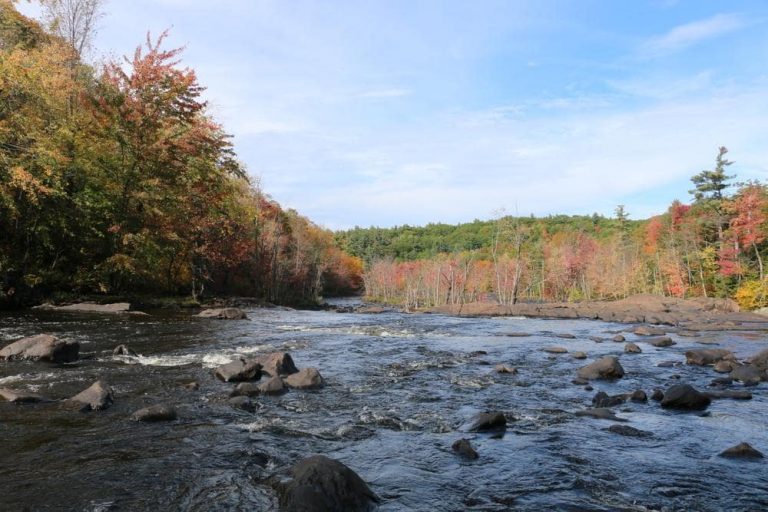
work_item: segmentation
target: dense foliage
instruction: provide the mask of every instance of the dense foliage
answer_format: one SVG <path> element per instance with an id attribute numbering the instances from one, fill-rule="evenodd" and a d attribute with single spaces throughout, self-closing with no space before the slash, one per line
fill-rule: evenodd
<path id="1" fill-rule="evenodd" d="M 727 149 L 720 148 L 714 170 L 706 170 L 692 178 L 694 199 L 691 205 L 674 202 L 666 213 L 644 221 L 629 221 L 623 206 L 618 206 L 614 220 L 598 216 L 505 217 L 455 226 L 437 224 L 419 228 L 404 226 L 391 229 L 357 228 L 336 234 L 341 247 L 366 261 L 365 286 L 369 298 L 414 307 L 488 300 L 510 305 L 519 300 L 560 301 L 621 298 L 636 293 L 651 293 L 682 297 L 698 296 L 733 297 L 744 307 L 751 309 L 768 306 L 768 288 L 763 263 L 767 249 L 768 189 L 760 183 L 742 183 L 730 194 L 732 176 L 727 176 L 723 170 L 732 163 L 724 159 Z"/>
<path id="2" fill-rule="evenodd" d="M 179 65 L 179 50 L 163 49 L 164 35 L 148 42 L 125 61 L 111 61 L 98 70 L 83 63 L 77 47 L 19 14 L 8 0 L 0 0 L 0 279 L 0 303 L 17 303 L 34 292 L 38 295 L 59 291 L 114 294 L 136 293 L 200 295 L 204 292 L 249 295 L 280 303 L 304 303 L 316 300 L 322 293 L 340 293 L 359 287 L 360 262 L 337 249 L 332 234 L 291 210 L 286 211 L 250 182 L 233 152 L 229 136 L 208 114 L 194 70 Z"/>

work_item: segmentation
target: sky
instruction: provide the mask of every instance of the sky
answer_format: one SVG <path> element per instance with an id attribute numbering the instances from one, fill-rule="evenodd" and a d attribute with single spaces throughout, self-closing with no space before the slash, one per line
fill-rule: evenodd
<path id="1" fill-rule="evenodd" d="M 108 0 L 96 39 L 94 62 L 131 53 L 150 33 L 154 36 L 169 28 L 168 47 L 184 46 L 183 63 L 197 70 L 213 115 L 234 137 L 235 149 L 251 175 L 271 197 L 331 230 L 362 226 L 421 225 L 432 222 L 458 223 L 490 218 L 502 211 L 524 215 L 600 213 L 609 217 L 621 203 L 635 220 L 664 212 L 672 200 L 690 201 L 691 176 L 714 165 L 719 146 L 727 146 L 738 179 L 768 179 L 768 1 L 651 0 L 623 1 L 506 0 L 502 1 L 352 0 Z M 36 6 L 20 3 L 21 11 L 34 15 Z"/>

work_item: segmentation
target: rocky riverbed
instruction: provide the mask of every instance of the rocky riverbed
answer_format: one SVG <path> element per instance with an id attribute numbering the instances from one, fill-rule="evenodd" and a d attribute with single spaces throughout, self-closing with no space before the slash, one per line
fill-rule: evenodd
<path id="1" fill-rule="evenodd" d="M 0 349 L 28 336 L 51 335 L 0 353 L 0 425 L 4 437 L 0 449 L 0 507 L 4 510 L 241 510 L 297 509 L 303 503 L 347 508 L 391 510 L 756 510 L 768 508 L 768 471 L 762 455 L 768 451 L 766 373 L 766 334 L 758 322 L 717 317 L 720 328 L 732 321 L 733 329 L 706 330 L 677 325 L 607 322 L 599 320 L 459 317 L 394 313 L 368 314 L 250 308 L 244 311 L 202 315 L 149 312 L 146 316 L 39 310 L 0 315 Z M 319 488 L 345 489 L 343 495 L 312 495 Z M 341 311 L 356 310 L 355 303 L 339 303 Z M 51 357 L 37 357 L 49 348 Z"/>

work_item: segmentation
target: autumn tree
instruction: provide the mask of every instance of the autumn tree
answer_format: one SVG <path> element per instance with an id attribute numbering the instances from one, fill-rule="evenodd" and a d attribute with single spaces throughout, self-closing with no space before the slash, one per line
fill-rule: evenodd
<path id="1" fill-rule="evenodd" d="M 84 53 L 91 48 L 99 19 L 103 16 L 104 0 L 41 0 L 44 19 L 52 32 L 68 43 L 79 60 L 83 57 Z"/>

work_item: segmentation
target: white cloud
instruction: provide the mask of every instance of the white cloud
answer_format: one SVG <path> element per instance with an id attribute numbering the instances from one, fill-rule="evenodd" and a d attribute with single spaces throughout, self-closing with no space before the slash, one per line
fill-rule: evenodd
<path id="1" fill-rule="evenodd" d="M 642 45 L 641 52 L 648 56 L 655 56 L 679 51 L 709 39 L 715 38 L 740 29 L 747 25 L 746 21 L 740 14 L 719 14 L 712 17 L 677 26 L 666 33 L 662 35 L 651 38 Z"/>

